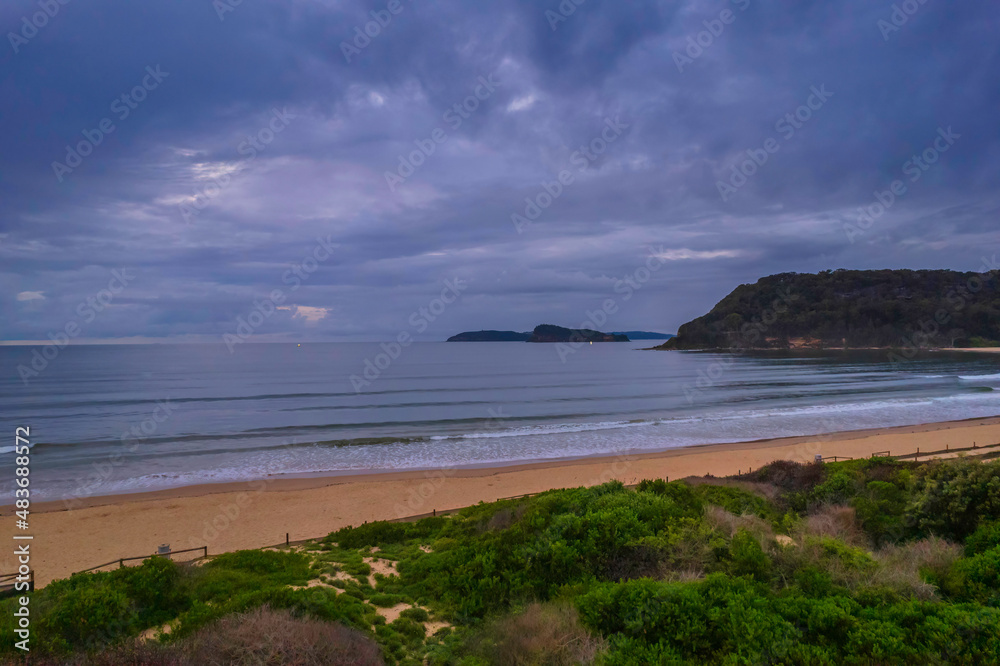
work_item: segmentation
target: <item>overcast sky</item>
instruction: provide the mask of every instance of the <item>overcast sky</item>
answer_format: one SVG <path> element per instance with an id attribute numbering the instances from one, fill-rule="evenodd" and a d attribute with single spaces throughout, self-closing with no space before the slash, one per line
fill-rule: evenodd
<path id="1" fill-rule="evenodd" d="M 895 17 L 892 2 L 586 0 L 542 1 L 322 0 L 152 0 L 5 0 L 0 7 L 0 118 L 0 340 L 39 340 L 76 323 L 79 339 L 219 340 L 260 307 L 254 339 L 385 340 L 405 331 L 427 341 L 478 328 L 528 330 L 542 322 L 576 327 L 609 298 L 615 303 L 604 329 L 674 331 L 739 285 L 769 274 L 845 268 L 945 268 L 976 271 L 997 252 L 1000 155 L 1000 10 L 995 1 L 901 3 Z M 897 179 L 904 188 L 878 219 L 858 220 Z"/>

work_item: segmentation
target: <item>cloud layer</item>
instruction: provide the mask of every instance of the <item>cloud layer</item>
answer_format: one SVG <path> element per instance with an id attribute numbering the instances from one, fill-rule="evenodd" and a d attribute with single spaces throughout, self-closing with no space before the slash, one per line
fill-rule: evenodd
<path id="1" fill-rule="evenodd" d="M 0 136 L 0 340 L 42 339 L 76 318 L 121 270 L 136 275 L 82 330 L 81 338 L 219 339 L 277 290 L 283 301 L 254 332 L 261 339 L 392 339 L 457 278 L 469 286 L 416 337 L 437 340 L 464 329 L 529 329 L 537 323 L 577 325 L 608 297 L 621 306 L 608 328 L 670 330 L 705 311 L 737 285 L 774 272 L 887 267 L 978 269 L 996 250 L 1000 168 L 1000 46 L 995 38 L 1000 16 L 992 3 L 896 3 L 914 12 L 894 14 L 893 3 L 588 1 L 584 3 L 518 0 L 467 3 L 328 0 L 121 2 L 68 2 L 32 32 L 43 3 L 15 0 L 0 7 L 0 24 L 9 35 L 0 62 L 0 106 L 6 129 Z M 657 267 L 626 298 L 621 282 L 643 273 L 651 256 Z M 947 151 L 934 140 L 952 128 Z M 888 198 L 897 179 L 907 189 Z"/>

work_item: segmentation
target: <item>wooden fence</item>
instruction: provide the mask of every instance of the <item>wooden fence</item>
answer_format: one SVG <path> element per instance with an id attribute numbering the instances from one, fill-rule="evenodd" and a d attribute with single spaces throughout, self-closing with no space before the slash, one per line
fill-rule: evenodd
<path id="1" fill-rule="evenodd" d="M 8 574 L 0 574 L 0 598 L 4 598 L 15 595 L 18 591 L 16 588 L 17 579 L 23 574 L 17 573 L 12 573 Z M 28 574 L 28 592 L 34 591 L 34 571 L 30 570 Z"/>
<path id="2" fill-rule="evenodd" d="M 202 551 L 202 556 L 188 561 L 194 561 L 208 557 L 208 546 L 203 546 L 194 548 L 155 554 L 124 558 L 121 558 L 74 573 L 85 573 L 94 571 L 117 564 L 120 568 L 124 567 L 126 562 L 139 561 L 143 561 L 157 556 L 166 557 L 177 554 L 199 551 Z"/>

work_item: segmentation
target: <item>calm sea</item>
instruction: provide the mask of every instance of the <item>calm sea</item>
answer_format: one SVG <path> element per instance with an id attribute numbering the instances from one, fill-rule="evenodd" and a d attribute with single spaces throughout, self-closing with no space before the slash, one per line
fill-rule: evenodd
<path id="1" fill-rule="evenodd" d="M 16 373 L 17 364 L 30 362 L 30 348 L 0 346 L 0 421 L 11 445 L 16 426 L 31 426 L 33 495 L 39 500 L 133 492 L 195 484 L 259 479 L 278 474 L 310 475 L 502 464 L 656 450 L 693 445 L 1000 415 L 1000 356 L 938 354 L 894 365 L 883 352 L 795 357 L 776 354 L 733 357 L 713 354 L 640 351 L 654 342 L 591 344 L 561 360 L 556 346 L 521 343 L 417 343 L 407 349 L 358 392 L 350 376 L 363 376 L 366 360 L 386 366 L 378 344 L 244 344 L 231 355 L 225 345 L 80 346 L 66 348 L 26 385 Z M 3 475 L 12 475 L 13 448 L 4 445 Z"/>

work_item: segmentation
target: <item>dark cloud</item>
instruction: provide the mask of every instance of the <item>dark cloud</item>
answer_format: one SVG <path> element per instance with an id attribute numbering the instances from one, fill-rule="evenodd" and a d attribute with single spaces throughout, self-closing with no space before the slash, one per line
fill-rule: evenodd
<path id="1" fill-rule="evenodd" d="M 25 43 L 0 49 L 0 107 L 6 131 L 0 134 L 0 340 L 42 339 L 78 316 L 77 307 L 106 288 L 114 270 L 132 269 L 137 277 L 82 329 L 87 338 L 221 336 L 277 288 L 286 300 L 256 335 L 328 339 L 385 339 L 410 328 L 409 316 L 440 294 L 446 279 L 468 283 L 463 295 L 421 335 L 425 340 L 480 327 L 527 329 L 540 322 L 576 325 L 606 298 L 617 298 L 621 309 L 607 328 L 673 330 L 740 284 L 770 273 L 834 268 L 935 267 L 976 270 L 996 249 L 1000 48 L 992 35 L 998 12 L 990 3 L 925 4 L 886 40 L 878 21 L 891 19 L 892 3 L 588 1 L 556 24 L 547 13 L 573 3 L 495 0 L 473 4 L 403 0 L 403 9 L 347 61 L 342 48 L 387 2 L 291 0 L 239 4 L 221 20 L 210 1 L 130 2 L 69 2 Z M 898 178 L 908 191 L 853 242 L 844 228 Z M 717 185 L 770 138 L 781 148 L 724 202 Z M 59 183 L 52 167 L 107 117 L 115 128 Z M 903 169 L 948 127 L 962 136 L 914 182 Z M 510 219 L 550 191 L 563 170 L 574 178 L 521 234 Z M 787 137 L 777 123 L 824 86 L 833 94 Z M 0 7 L 0 27 L 16 34 L 39 5 L 21 0 Z M 118 99 L 147 80 L 148 66 L 169 73 L 122 117 Z M 653 254 L 663 263 L 626 301 L 617 287 Z M 435 148 L 393 191 L 385 178 L 422 146 Z M 609 120 L 628 127 L 598 155 L 581 160 L 580 149 L 599 139 Z M 679 71 L 674 58 L 700 39 L 705 46 Z M 725 9 L 734 19 L 708 40 L 707 31 Z M 324 245 L 333 255 L 311 263 Z"/>

